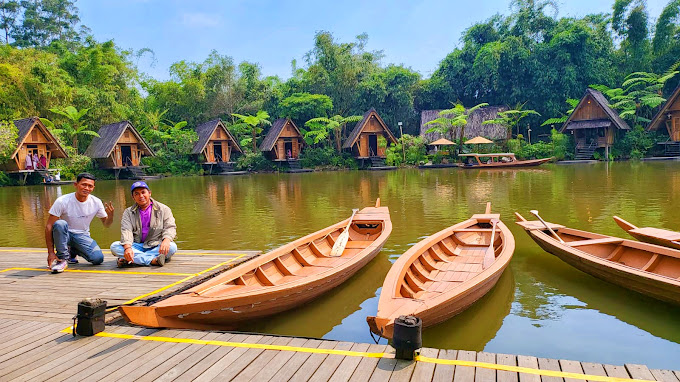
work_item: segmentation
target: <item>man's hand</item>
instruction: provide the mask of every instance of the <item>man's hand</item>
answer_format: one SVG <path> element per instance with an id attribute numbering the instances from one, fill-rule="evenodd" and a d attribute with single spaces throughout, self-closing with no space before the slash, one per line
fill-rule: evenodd
<path id="1" fill-rule="evenodd" d="M 101 218 L 102 222 L 107 229 L 111 224 L 112 224 L 115 210 L 111 201 L 107 202 L 109 203 L 104 202 L 105 212 L 107 213 L 107 217 L 105 218 Z"/>
<path id="2" fill-rule="evenodd" d="M 126 261 L 128 261 L 128 263 L 132 263 L 133 261 L 134 256 L 134 252 L 132 248 L 130 247 L 126 248 L 125 247 L 124 256 Z"/>
<path id="3" fill-rule="evenodd" d="M 159 254 L 163 255 L 167 255 L 169 251 L 171 240 L 167 238 L 165 238 L 160 245 L 159 252 Z"/>
<path id="4" fill-rule="evenodd" d="M 52 264 L 53 261 L 57 259 L 57 257 L 54 251 L 48 251 L 48 255 L 47 260 L 48 268 L 51 268 Z"/>

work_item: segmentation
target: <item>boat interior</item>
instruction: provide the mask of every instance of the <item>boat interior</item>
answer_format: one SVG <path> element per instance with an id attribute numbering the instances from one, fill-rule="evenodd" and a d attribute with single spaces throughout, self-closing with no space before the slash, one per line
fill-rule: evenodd
<path id="1" fill-rule="evenodd" d="M 492 224 L 476 222 L 464 228 L 455 228 L 451 230 L 451 234 L 436 242 L 423 250 L 410 264 L 396 289 L 396 297 L 419 299 L 426 299 L 451 289 L 480 273 L 483 269 L 483 262 L 484 256 L 491 243 Z M 504 245 L 500 228 L 496 225 L 493 246 L 494 256 L 498 256 L 503 249 Z"/>
<path id="2" fill-rule="evenodd" d="M 341 256 L 335 257 L 330 256 L 332 248 L 345 226 L 336 229 L 315 239 L 274 256 L 268 261 L 224 282 L 212 283 L 201 289 L 192 288 L 186 292 L 194 296 L 209 297 L 224 297 L 225 293 L 233 294 L 252 291 L 265 287 L 276 286 L 299 280 L 306 277 L 313 276 L 342 265 L 352 259 L 375 241 L 383 233 L 384 225 L 382 221 L 356 220 L 349 227 L 349 239 Z"/>
<path id="3" fill-rule="evenodd" d="M 557 228 L 554 232 L 569 246 L 606 260 L 648 272 L 675 279 L 680 279 L 680 251 L 674 257 L 670 252 L 678 252 L 670 249 L 660 248 L 658 252 L 637 247 L 656 248 L 652 246 L 644 244 L 637 246 L 636 242 L 567 228 Z M 545 234 L 552 237 L 548 230 L 543 230 Z"/>

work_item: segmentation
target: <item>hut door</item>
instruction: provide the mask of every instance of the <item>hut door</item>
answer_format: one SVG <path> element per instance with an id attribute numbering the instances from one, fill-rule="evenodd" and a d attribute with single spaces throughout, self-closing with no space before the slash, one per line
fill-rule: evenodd
<path id="1" fill-rule="evenodd" d="M 127 166 L 132 166 L 132 151 L 131 146 L 127 145 L 121 145 L 122 166 L 126 167 Z"/>
<path id="2" fill-rule="evenodd" d="M 377 135 L 372 134 L 368 136 L 369 156 L 373 157 L 378 155 L 378 148 Z"/>
<path id="3" fill-rule="evenodd" d="M 216 162 L 223 162 L 222 147 L 221 143 L 215 143 L 213 147 L 213 154 Z"/>
<path id="4" fill-rule="evenodd" d="M 284 145 L 285 153 L 287 159 L 290 158 L 294 158 L 293 153 L 293 143 L 290 141 L 286 141 Z"/>
<path id="5" fill-rule="evenodd" d="M 672 130 L 671 139 L 672 141 L 676 142 L 680 141 L 680 118 L 673 118 Z"/>

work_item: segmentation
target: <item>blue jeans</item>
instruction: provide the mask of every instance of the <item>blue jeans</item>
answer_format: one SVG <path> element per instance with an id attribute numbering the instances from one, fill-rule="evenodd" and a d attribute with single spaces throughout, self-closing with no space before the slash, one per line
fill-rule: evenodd
<path id="1" fill-rule="evenodd" d="M 133 258 L 133 263 L 135 264 L 149 266 L 154 259 L 159 256 L 159 251 L 160 245 L 150 248 L 144 248 L 142 243 L 133 242 L 132 247 L 134 253 Z M 112 254 L 120 258 L 124 258 L 124 247 L 120 244 L 120 240 L 115 242 L 110 247 Z M 166 260 L 171 258 L 177 250 L 177 246 L 175 242 L 171 242 L 168 252 L 166 255 Z"/>
<path id="2" fill-rule="evenodd" d="M 77 254 L 82 256 L 87 261 L 95 265 L 101 264 L 104 260 L 104 256 L 97 242 L 87 234 L 82 234 L 69 232 L 67 222 L 63 220 L 58 220 L 53 224 L 52 235 L 54 244 L 56 251 L 57 257 L 62 260 L 67 258 L 72 255 L 69 251 L 69 247 Z"/>

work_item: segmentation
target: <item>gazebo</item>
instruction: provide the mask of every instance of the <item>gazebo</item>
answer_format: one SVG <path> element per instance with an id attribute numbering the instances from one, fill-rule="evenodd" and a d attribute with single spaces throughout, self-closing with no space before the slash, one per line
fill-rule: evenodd
<path id="1" fill-rule="evenodd" d="M 144 140 L 139 133 L 129 121 L 121 121 L 103 126 L 98 131 L 99 137 L 95 137 L 86 150 L 85 155 L 95 160 L 101 169 L 113 170 L 117 180 L 121 171 L 126 169 L 130 172 L 133 178 L 140 178 L 145 175 L 142 169 L 141 158 L 145 156 L 156 156 Z"/>
<path id="2" fill-rule="evenodd" d="M 233 171 L 233 155 L 236 153 L 242 154 L 243 152 L 235 137 L 229 131 L 224 123 L 220 118 L 203 123 L 195 128 L 198 136 L 198 140 L 195 144 L 191 154 L 196 156 L 201 164 L 208 169 L 208 173 L 212 173 L 215 166 L 219 167 L 220 172 L 228 172 Z"/>

